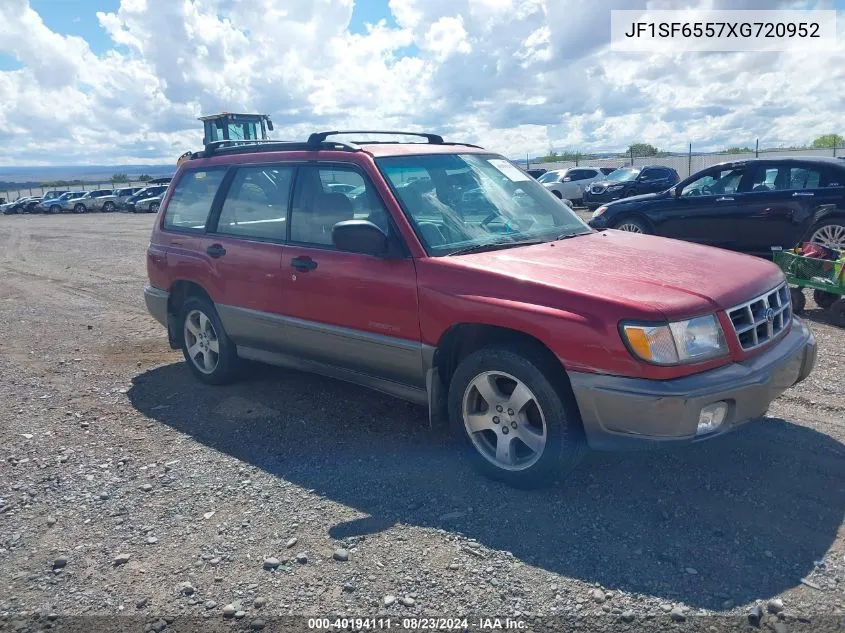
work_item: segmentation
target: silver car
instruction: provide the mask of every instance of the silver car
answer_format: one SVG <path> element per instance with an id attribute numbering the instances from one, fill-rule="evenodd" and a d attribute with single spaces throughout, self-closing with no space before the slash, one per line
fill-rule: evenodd
<path id="1" fill-rule="evenodd" d="M 107 195 L 99 196 L 93 200 L 94 209 L 104 212 L 112 212 L 121 208 L 124 203 L 133 195 L 142 189 L 141 187 L 126 187 L 110 191 Z"/>
<path id="2" fill-rule="evenodd" d="M 86 191 L 84 195 L 76 199 L 73 209 L 74 213 L 83 213 L 95 210 L 96 208 L 96 201 L 99 197 L 108 195 L 112 193 L 112 190 L 108 189 L 103 189 L 99 190 Z"/>

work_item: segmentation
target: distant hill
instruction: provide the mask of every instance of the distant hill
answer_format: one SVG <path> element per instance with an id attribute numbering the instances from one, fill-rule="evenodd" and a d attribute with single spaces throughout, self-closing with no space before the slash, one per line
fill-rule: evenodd
<path id="1" fill-rule="evenodd" d="M 109 165 L 59 166 L 0 166 L 0 190 L 17 187 L 38 186 L 42 183 L 60 181 L 81 181 L 87 183 L 109 183 L 113 174 L 126 174 L 131 181 L 141 175 L 147 174 L 154 178 L 173 175 L 176 167 L 175 163 L 155 165 Z"/>

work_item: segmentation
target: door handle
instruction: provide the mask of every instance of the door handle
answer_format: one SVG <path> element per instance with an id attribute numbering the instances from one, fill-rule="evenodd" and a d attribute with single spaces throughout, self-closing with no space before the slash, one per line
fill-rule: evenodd
<path id="1" fill-rule="evenodd" d="M 211 244 L 206 250 L 207 254 L 213 258 L 220 258 L 226 254 L 226 249 L 222 245 L 218 244 Z"/>
<path id="2" fill-rule="evenodd" d="M 716 202 L 730 201 L 734 201 L 734 198 L 732 197 L 721 197 L 716 199 Z"/>
<path id="3" fill-rule="evenodd" d="M 315 261 L 309 257 L 303 256 L 299 256 L 301 257 L 296 257 L 291 260 L 291 266 L 301 272 L 307 272 L 311 270 L 316 269 L 318 265 L 316 261 Z"/>
<path id="4" fill-rule="evenodd" d="M 791 197 L 810 197 L 814 196 L 814 192 L 794 192 Z"/>

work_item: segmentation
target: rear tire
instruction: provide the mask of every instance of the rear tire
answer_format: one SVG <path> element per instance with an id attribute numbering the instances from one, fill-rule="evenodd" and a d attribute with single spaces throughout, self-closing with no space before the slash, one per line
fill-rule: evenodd
<path id="1" fill-rule="evenodd" d="M 192 372 L 199 380 L 208 384 L 219 385 L 230 383 L 236 378 L 240 365 L 235 346 L 227 335 L 216 311 L 209 300 L 198 296 L 191 296 L 184 303 L 180 320 L 182 336 L 182 351 L 188 365 Z"/>
<path id="2" fill-rule="evenodd" d="M 586 453 L 587 448 L 575 399 L 560 366 L 548 361 L 539 353 L 527 353 L 524 346 L 498 345 L 480 349 L 466 357 L 458 366 L 451 380 L 448 396 L 449 419 L 453 434 L 467 456 L 476 468 L 489 477 L 523 489 L 549 485 L 576 467 Z"/>
<path id="3" fill-rule="evenodd" d="M 831 293 L 816 289 L 813 292 L 813 299 L 818 306 L 823 309 L 828 309 L 841 297 L 837 294 Z"/>
<path id="4" fill-rule="evenodd" d="M 58 205 L 52 205 L 49 210 L 51 214 L 58 214 L 62 212 L 62 207 Z"/>
<path id="5" fill-rule="evenodd" d="M 151 203 L 149 209 L 150 213 L 157 213 L 159 209 L 159 205 L 160 206 L 158 202 L 153 202 L 155 203 Z"/>
<path id="6" fill-rule="evenodd" d="M 73 209 L 74 213 L 81 214 L 86 213 L 87 209 L 86 208 L 83 204 L 76 204 Z"/>
<path id="7" fill-rule="evenodd" d="M 806 298 L 801 288 L 790 288 L 790 293 L 793 312 L 797 314 L 800 314 L 804 312 L 806 305 Z"/>
<path id="8" fill-rule="evenodd" d="M 812 227 L 809 232 L 807 241 L 840 251 L 845 250 L 845 219 L 841 218 L 832 218 L 834 219 L 825 220 Z"/>
<path id="9" fill-rule="evenodd" d="M 107 213 L 113 212 L 115 211 L 115 207 L 114 203 L 110 202 L 105 202 L 102 208 L 102 212 Z"/>

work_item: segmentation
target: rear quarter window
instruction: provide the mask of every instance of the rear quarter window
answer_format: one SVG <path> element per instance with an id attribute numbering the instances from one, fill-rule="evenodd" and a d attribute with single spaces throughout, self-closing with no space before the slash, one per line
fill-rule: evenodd
<path id="1" fill-rule="evenodd" d="M 164 227 L 173 229 L 203 231 L 210 212 L 214 198 L 225 173 L 225 169 L 195 170 L 186 171 L 175 186 L 174 190 L 167 207 L 164 219 Z"/>

